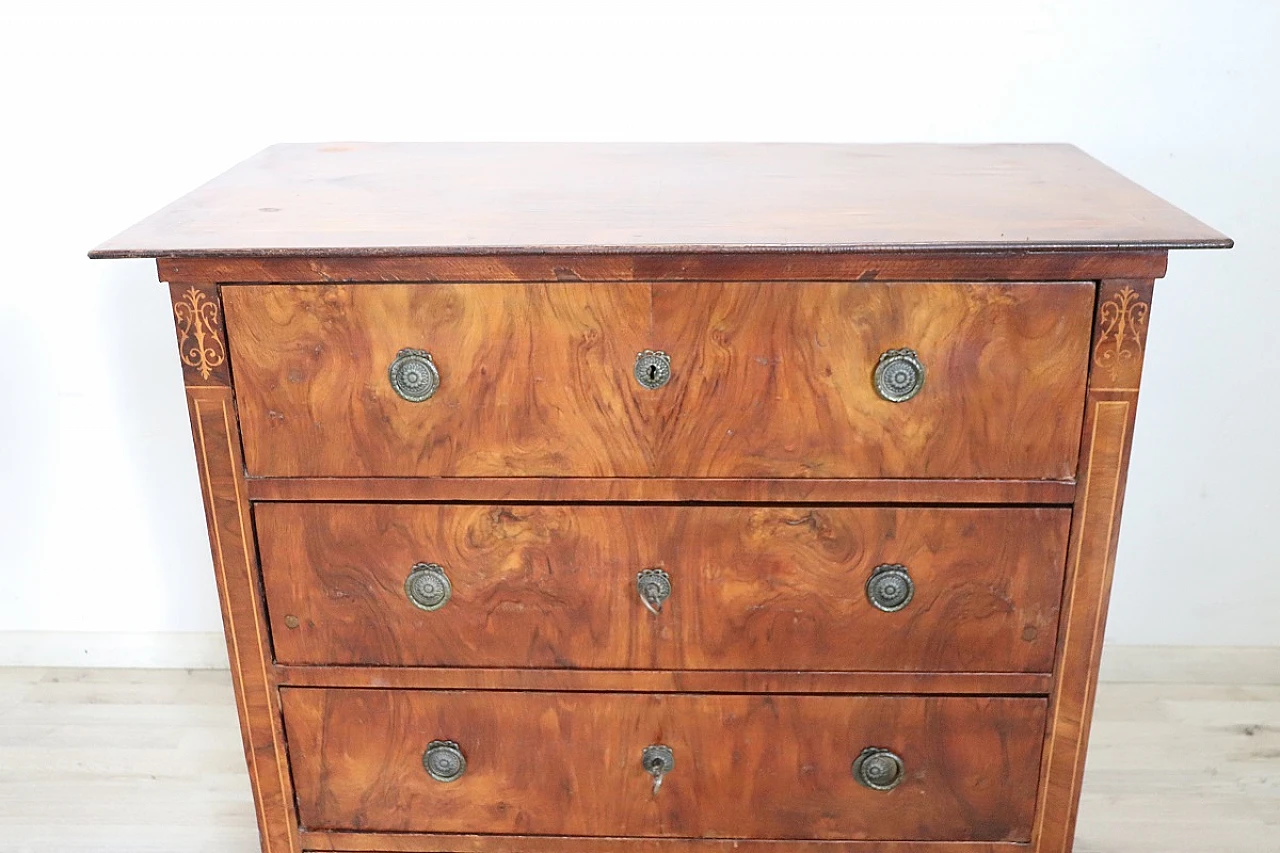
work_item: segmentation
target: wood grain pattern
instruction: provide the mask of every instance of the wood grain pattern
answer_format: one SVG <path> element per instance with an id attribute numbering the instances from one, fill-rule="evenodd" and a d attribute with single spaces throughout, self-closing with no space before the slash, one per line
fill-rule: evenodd
<path id="1" fill-rule="evenodd" d="M 423 692 L 283 688 L 282 693 L 301 818 L 307 829 L 595 836 L 840 839 L 1026 840 L 1029 836 L 1045 706 L 1041 698 L 952 698 Z M 850 763 L 867 745 L 892 749 L 904 758 L 905 781 L 891 792 L 871 791 L 854 782 Z M 457 741 L 468 761 L 465 775 L 454 783 L 437 783 L 422 770 L 422 751 L 434 738 Z M 642 748 L 656 742 L 671 746 L 677 763 L 656 796 L 640 760 Z"/>
<path id="2" fill-rule="evenodd" d="M 643 390 L 631 375 L 637 353 L 649 347 L 651 304 L 648 284 L 610 286 L 530 284 L 451 286 L 228 286 L 224 288 L 248 470 L 256 475 L 434 476 L 647 474 L 656 467 L 639 398 Z M 397 397 L 388 380 L 388 366 L 405 346 L 431 351 L 441 375 L 440 389 L 425 403 L 409 403 Z"/>
<path id="3" fill-rule="evenodd" d="M 296 853 L 300 848 L 292 785 L 287 763 L 278 695 L 273 678 L 265 612 L 259 585 L 248 501 L 243 491 L 243 471 L 231 393 L 225 388 L 187 387 L 187 396 L 211 545 L 247 764 L 254 794 L 263 853 Z"/>
<path id="4" fill-rule="evenodd" d="M 587 478 L 567 477 L 545 478 L 378 478 L 248 478 L 247 489 L 251 500 L 262 501 L 565 502 L 649 503 L 654 502 L 704 503 L 803 503 L 887 505 L 917 503 L 942 504 L 1030 504 L 1071 505 L 1076 488 L 1072 480 L 887 479 L 759 479 Z"/>
<path id="5" fill-rule="evenodd" d="M 287 664 L 690 670 L 1049 672 L 1052 666 L 1070 512 L 1064 509 L 907 509 L 497 505 L 438 506 L 280 503 L 257 506 L 255 519 L 277 660 Z M 915 585 L 915 597 L 899 612 L 880 612 L 866 598 L 865 585 L 876 565 L 905 564 Z M 403 586 L 413 564 L 440 563 L 453 586 L 446 606 L 428 613 L 410 603 Z M 646 609 L 635 587 L 638 570 L 661 567 L 671 576 L 671 595 L 657 616 Z"/>
<path id="6" fill-rule="evenodd" d="M 1165 276 L 1168 252 L 1039 252 L 1026 249 L 1013 252 L 932 252 L 925 254 L 844 253 L 803 253 L 769 254 L 751 253 L 612 255 L 452 255 L 354 258 L 276 257 L 158 258 L 158 277 L 163 281 L 222 283 L 355 283 L 587 281 L 994 281 L 1052 281 L 1115 278 L 1155 279 Z"/>
<path id="7" fill-rule="evenodd" d="M 224 293 L 248 468 L 256 476 L 816 477 L 957 477 L 1069 479 L 1074 473 L 1087 361 L 1093 285 L 1081 283 L 1046 284 L 795 283 L 227 286 Z M 871 378 L 880 353 L 905 345 L 918 351 L 928 370 L 924 391 L 905 404 L 892 404 L 877 396 Z M 409 346 L 432 350 L 442 374 L 441 390 L 424 404 L 405 403 L 393 393 L 385 374 L 397 351 Z M 672 380 L 656 392 L 641 387 L 631 374 L 637 351 L 660 348 L 672 355 Z"/>
<path id="8" fill-rule="evenodd" d="M 1081 483 L 1074 512 L 1050 723 L 1047 732 L 1034 840 L 1036 853 L 1071 853 L 1113 571 L 1146 336 L 1146 323 L 1153 291 L 1152 281 L 1103 281 L 1099 287 L 1093 364 L 1082 443 Z"/>
<path id="9" fill-rule="evenodd" d="M 783 853 L 944 853 L 1027 853 L 1030 847 L 1026 843 L 1008 842 L 831 841 L 803 840 L 776 841 L 752 839 L 591 838 L 558 836 L 506 836 L 400 833 L 368 833 L 307 831 L 302 834 L 305 850 L 344 853 Z"/>
<path id="10" fill-rule="evenodd" d="M 672 355 L 674 379 L 661 393 L 640 398 L 656 427 L 663 472 L 691 476 L 976 477 L 1062 479 L 1074 476 L 1092 291 L 1091 284 L 960 284 L 708 283 L 696 286 L 654 285 L 655 346 Z M 888 403 L 876 393 L 871 377 L 883 351 L 911 347 L 926 366 L 925 389 L 905 404 Z"/>
<path id="11" fill-rule="evenodd" d="M 518 690 L 580 692 L 821 694 L 826 693 L 990 695 L 1048 695 L 1052 686 L 1052 675 L 1045 673 L 818 672 L 743 671 L 527 669 L 431 667 L 301 666 L 277 665 L 275 669 L 277 684 L 304 687 L 362 687 L 449 690 Z"/>
<path id="12" fill-rule="evenodd" d="M 809 144 L 322 143 L 272 146 L 93 250 L 92 257 L 225 256 L 338 256 L 563 252 L 918 251 L 1226 247 L 1230 240 L 1069 145 L 849 145 Z"/>

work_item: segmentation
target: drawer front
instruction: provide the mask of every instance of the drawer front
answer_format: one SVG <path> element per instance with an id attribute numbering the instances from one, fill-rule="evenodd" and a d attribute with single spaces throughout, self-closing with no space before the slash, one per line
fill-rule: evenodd
<path id="1" fill-rule="evenodd" d="M 327 690 L 286 688 L 282 697 L 300 819 L 308 829 L 540 835 L 802 839 L 1028 840 L 1033 810 L 1046 709 L 1042 698 L 805 696 Z M 854 762 L 866 749 L 887 750 L 902 763 L 897 780 L 892 756 L 877 752 L 868 769 L 871 779 L 898 783 L 889 790 L 871 789 L 855 779 Z M 657 791 L 646 767 L 646 747 L 666 746 L 672 763 Z M 458 764 L 452 743 L 466 766 L 455 779 Z M 650 752 L 647 759 L 658 765 L 664 757 Z M 428 763 L 447 780 L 432 778 Z"/>
<path id="2" fill-rule="evenodd" d="M 282 663 L 619 669 L 1049 672 L 1052 668 L 1070 512 L 1059 508 L 915 508 L 536 505 L 282 504 L 259 504 L 254 511 L 276 655 Z"/>
<path id="3" fill-rule="evenodd" d="M 226 286 L 223 293 L 247 468 L 259 476 L 502 476 L 803 478 L 924 477 L 1063 479 L 1075 475 L 1095 285 L 1091 283 L 619 283 Z M 392 386 L 390 368 L 406 348 L 429 352 L 438 383 L 430 397 L 418 403 L 402 398 Z M 923 372 L 923 384 L 912 398 L 891 403 L 874 381 L 884 353 L 911 349 Z M 645 350 L 663 350 L 670 358 L 667 384 L 651 389 L 637 380 L 637 356 Z M 891 397 L 911 390 L 912 365 L 905 355 L 880 376 Z M 429 370 L 419 361 L 404 389 L 422 397 Z M 664 379 L 658 364 L 642 378 Z"/>

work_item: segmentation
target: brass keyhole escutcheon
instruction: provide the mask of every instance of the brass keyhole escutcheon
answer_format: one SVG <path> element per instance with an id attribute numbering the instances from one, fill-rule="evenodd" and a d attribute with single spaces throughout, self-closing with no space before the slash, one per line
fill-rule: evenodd
<path id="1" fill-rule="evenodd" d="M 652 793 L 655 797 L 661 788 L 666 775 L 672 772 L 675 763 L 673 750 L 669 746 L 662 744 L 655 744 L 644 748 L 642 752 L 642 765 L 644 769 L 652 778 Z"/>
<path id="2" fill-rule="evenodd" d="M 647 609 L 655 615 L 661 615 L 664 602 L 670 597 L 672 590 L 670 575 L 664 570 L 659 568 L 652 568 L 640 571 L 637 576 L 637 589 L 642 602 Z"/>
<path id="3" fill-rule="evenodd" d="M 671 373 L 671 358 L 665 353 L 660 351 L 646 350 L 638 353 L 634 369 L 634 375 L 637 381 L 641 386 L 651 390 L 655 390 L 664 386 L 668 383 Z"/>

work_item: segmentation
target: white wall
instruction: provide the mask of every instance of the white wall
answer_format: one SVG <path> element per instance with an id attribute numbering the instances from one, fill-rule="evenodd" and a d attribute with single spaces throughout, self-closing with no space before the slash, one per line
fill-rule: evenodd
<path id="1" fill-rule="evenodd" d="M 4 82 L 0 223 L 6 270 L 0 289 L 0 360 L 6 380 L 0 429 L 0 630 L 152 633 L 215 630 L 219 625 L 167 299 L 150 262 L 88 262 L 85 250 L 252 152 L 275 141 L 416 139 L 946 141 L 1071 141 L 1237 239 L 1234 252 L 1177 253 L 1157 291 L 1109 637 L 1117 643 L 1280 645 L 1280 569 L 1276 553 L 1280 363 L 1280 283 L 1271 271 L 1280 224 L 1280 4 L 1263 3 L 965 2 L 818 5 L 793 2 L 771 15 L 752 15 L 742 0 L 715 7 L 649 2 L 603 16 L 599 2 L 545 7 L 523 17 L 472 4 L 473 18 L 445 15 L 426 3 L 421 18 L 393 18 L 384 3 L 345 4 L 360 16 L 316 15 L 316 2 L 290 4 L 274 17 L 244 13 L 260 4 L 210 3 L 206 16 L 171 11 L 191 4 L 94 5 L 101 14 L 5 18 L 0 77 Z M 705 15 L 670 16 L 680 8 L 706 9 Z"/>

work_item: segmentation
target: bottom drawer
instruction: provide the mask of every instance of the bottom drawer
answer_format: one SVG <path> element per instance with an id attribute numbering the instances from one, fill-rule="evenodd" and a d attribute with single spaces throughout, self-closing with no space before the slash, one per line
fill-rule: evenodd
<path id="1" fill-rule="evenodd" d="M 300 821 L 306 829 L 470 834 L 718 838 L 997 841 L 1029 840 L 1047 703 L 1042 698 L 546 693 L 285 688 L 281 692 Z M 666 767 L 659 787 L 650 771 Z"/>

